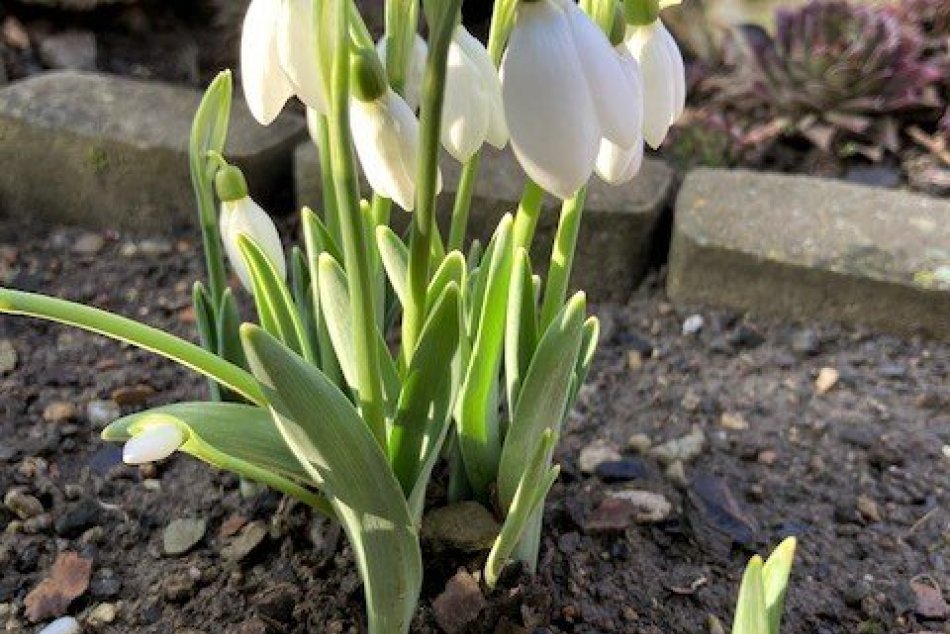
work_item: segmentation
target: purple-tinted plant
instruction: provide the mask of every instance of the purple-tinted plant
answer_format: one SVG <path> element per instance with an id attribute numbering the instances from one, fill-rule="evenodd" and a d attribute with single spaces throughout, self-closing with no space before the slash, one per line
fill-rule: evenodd
<path id="1" fill-rule="evenodd" d="M 873 160 L 881 160 L 886 150 L 897 152 L 902 122 L 919 118 L 937 120 L 941 104 L 938 89 L 943 72 L 924 55 L 924 42 L 920 32 L 901 19 L 897 11 L 836 1 L 814 0 L 801 8 L 777 11 L 774 38 L 759 30 L 757 37 L 742 36 L 742 52 L 733 73 L 720 85 L 721 95 L 737 109 L 759 122 L 772 121 L 774 130 L 803 136 L 822 149 L 845 154 L 859 153 Z"/>

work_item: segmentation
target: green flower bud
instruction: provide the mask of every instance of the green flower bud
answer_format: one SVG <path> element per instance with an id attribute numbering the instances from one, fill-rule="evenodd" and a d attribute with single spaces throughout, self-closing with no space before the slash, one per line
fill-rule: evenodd
<path id="1" fill-rule="evenodd" d="M 216 192 L 219 198 L 222 202 L 230 202 L 242 199 L 248 197 L 248 188 L 246 180 L 241 170 L 235 166 L 228 164 L 219 169 L 216 174 L 214 179 Z"/>
<path id="2" fill-rule="evenodd" d="M 652 24 L 658 19 L 660 9 L 659 4 L 659 0 L 624 0 L 624 11 L 626 23 L 633 26 L 644 26 Z"/>
<path id="3" fill-rule="evenodd" d="M 359 48 L 351 53 L 351 90 L 354 97 L 363 102 L 369 102 L 376 101 L 384 95 L 388 89 L 388 83 L 384 69 L 375 50 L 368 48 Z"/>

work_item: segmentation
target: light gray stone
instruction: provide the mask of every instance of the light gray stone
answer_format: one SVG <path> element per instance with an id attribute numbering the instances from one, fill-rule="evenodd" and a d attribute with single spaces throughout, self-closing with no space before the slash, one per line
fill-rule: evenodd
<path id="1" fill-rule="evenodd" d="M 920 333 L 950 339 L 950 285 L 939 273 L 950 264 L 950 201 L 898 191 L 888 191 L 809 177 L 703 169 L 687 176 L 677 201 L 668 278 L 668 294 L 678 304 L 713 304 L 796 319 L 819 318 L 862 323 L 903 334 Z"/>
<path id="2" fill-rule="evenodd" d="M 163 550 L 165 554 L 173 556 L 181 555 L 187 552 L 197 544 L 205 535 L 207 523 L 203 518 L 185 518 L 174 520 L 167 525 L 163 533 Z"/>
<path id="3" fill-rule="evenodd" d="M 672 197 L 675 187 L 675 174 L 664 162 L 647 159 L 640 173 L 630 184 L 619 187 L 605 185 L 595 178 L 591 183 L 576 254 L 572 286 L 586 291 L 591 299 L 624 301 L 645 272 L 650 262 L 654 234 L 663 212 Z M 501 151 L 485 146 L 478 180 L 474 191 L 469 223 L 469 236 L 480 239 L 484 246 L 504 213 L 515 213 L 524 185 L 525 175 L 510 150 Z M 295 175 L 298 206 L 307 205 L 319 210 L 321 197 L 320 174 L 316 151 L 312 143 L 303 143 L 295 151 Z M 535 269 L 544 273 L 557 225 L 560 201 L 546 196 L 545 210 L 539 221 L 532 257 Z M 443 234 L 447 236 L 453 202 L 461 170 L 457 162 L 442 156 L 443 192 L 439 197 L 437 213 Z M 392 218 L 394 226 L 402 231 L 412 217 L 395 207 Z M 363 193 L 368 196 L 371 192 L 364 182 Z"/>
<path id="4" fill-rule="evenodd" d="M 188 169 L 187 148 L 192 118 L 201 98 L 201 92 L 187 88 L 92 73 L 61 71 L 41 74 L 0 89 L 0 213 L 103 228 L 145 232 L 162 232 L 176 226 L 196 224 L 197 215 Z M 239 95 L 235 95 L 227 153 L 229 159 L 245 169 L 253 196 L 264 203 L 290 183 L 291 151 L 304 132 L 302 118 L 287 114 L 266 129 L 255 123 Z"/>
<path id="5" fill-rule="evenodd" d="M 95 34 L 90 31 L 67 31 L 45 36 L 39 43 L 38 52 L 41 59 L 47 67 L 55 69 L 88 70 L 95 70 L 97 65 L 97 44 Z"/>

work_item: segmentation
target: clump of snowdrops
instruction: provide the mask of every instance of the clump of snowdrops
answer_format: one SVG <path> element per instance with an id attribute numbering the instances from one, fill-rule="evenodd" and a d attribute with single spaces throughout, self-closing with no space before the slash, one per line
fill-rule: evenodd
<path id="1" fill-rule="evenodd" d="M 49 297 L 0 288 L 0 311 L 59 321 L 122 340 L 177 361 L 209 378 L 211 400 L 163 406 L 120 419 L 103 431 L 106 440 L 125 441 L 124 459 L 131 464 L 162 460 L 178 450 L 285 493 L 342 523 L 364 582 L 369 633 L 406 633 L 418 600 L 423 572 L 418 533 L 430 473 L 440 458 L 450 463 L 449 498 L 478 500 L 503 521 L 485 565 L 484 581 L 493 587 L 507 562 L 517 559 L 533 570 L 538 558 L 543 502 L 559 471 L 551 459 L 560 427 L 587 373 L 597 344 L 598 322 L 587 315 L 584 293 L 567 294 L 588 181 L 594 176 L 616 185 L 630 181 L 640 168 L 645 143 L 657 148 L 685 105 L 683 59 L 660 19 L 658 0 L 497 0 L 487 49 L 460 24 L 460 0 L 386 0 L 386 35 L 374 43 L 352 0 L 252 0 L 246 14 L 241 43 L 241 75 L 246 104 L 263 126 L 273 122 L 292 95 L 304 102 L 322 165 L 323 209 L 301 211 L 302 243 L 286 252 L 271 217 L 253 199 L 243 174 L 224 155 L 233 90 L 231 74 L 223 71 L 208 88 L 194 121 L 189 153 L 209 279 L 193 287 L 200 346 L 118 315 Z M 500 148 L 510 144 L 527 177 L 521 204 L 502 219 L 488 245 L 465 245 L 466 224 L 482 146 L 485 142 Z M 537 276 L 529 254 L 545 192 L 564 201 L 545 278 Z M 463 165 L 448 236 L 442 237 L 435 221 L 440 147 Z M 240 323 L 237 296 L 245 292 L 254 300 L 258 323 Z M 390 216 L 410 211 L 413 217 L 407 240 L 390 229 Z M 358 197 L 358 165 L 374 191 L 371 201 Z M 228 288 L 228 264 L 245 290 Z M 387 334 L 399 327 L 397 350 L 387 345 Z M 417 35 L 424 18 L 429 42 Z"/>

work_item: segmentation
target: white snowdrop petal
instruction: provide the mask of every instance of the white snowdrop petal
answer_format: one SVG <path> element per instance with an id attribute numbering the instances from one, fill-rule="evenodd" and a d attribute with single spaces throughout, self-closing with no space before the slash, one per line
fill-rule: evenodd
<path id="1" fill-rule="evenodd" d="M 166 423 L 152 425 L 142 430 L 126 442 L 123 449 L 123 461 L 127 464 L 135 465 L 158 461 L 166 458 L 173 454 L 184 443 L 184 435 L 177 425 Z"/>
<path id="2" fill-rule="evenodd" d="M 307 108 L 306 113 L 306 122 L 309 136 L 314 143 L 318 143 L 319 133 L 318 118 L 322 114 L 313 108 Z"/>
<path id="3" fill-rule="evenodd" d="M 601 29 L 572 1 L 564 4 L 577 52 L 587 80 L 604 137 L 623 147 L 632 146 L 640 132 L 629 114 L 638 102 L 638 97 L 625 72 L 615 51 Z"/>
<path id="4" fill-rule="evenodd" d="M 415 34 L 403 91 L 403 96 L 412 111 L 416 111 L 420 103 L 422 86 L 428 49 L 426 42 L 419 34 Z M 384 66 L 387 52 L 387 44 L 385 35 L 377 43 L 377 53 Z"/>
<path id="5" fill-rule="evenodd" d="M 418 152 L 418 121 L 406 101 L 390 89 L 382 98 L 372 102 L 363 102 L 352 98 L 350 102 L 350 115 L 354 144 L 366 178 L 375 192 L 392 200 L 408 211 L 413 210 L 415 195 L 415 174 Z"/>
<path id="6" fill-rule="evenodd" d="M 685 65 L 678 44 L 662 22 L 657 21 L 657 29 L 666 44 L 666 51 L 670 64 L 670 80 L 673 86 L 673 111 L 670 123 L 675 123 L 682 115 L 685 109 L 686 99 L 686 88 Z"/>
<path id="7" fill-rule="evenodd" d="M 482 86 L 488 98 L 489 112 L 489 122 L 486 140 L 496 148 L 501 149 L 507 144 L 509 135 L 507 124 L 505 118 L 501 83 L 498 73 L 485 47 L 461 25 L 457 27 L 455 35 L 456 41 L 476 67 L 480 76 Z"/>
<path id="8" fill-rule="evenodd" d="M 249 292 L 254 292 L 250 273 L 246 265 L 238 243 L 238 237 L 243 234 L 251 238 L 260 248 L 282 278 L 286 279 L 286 264 L 283 249 L 278 231 L 271 217 L 249 196 L 235 201 L 223 202 L 219 224 L 222 240 L 229 262 L 243 285 Z"/>
<path id="9" fill-rule="evenodd" d="M 323 77 L 319 57 L 315 10 L 318 4 L 312 0 L 282 0 L 277 23 L 277 40 L 278 58 L 285 74 L 298 97 L 309 107 L 323 113 L 327 112 L 327 105 L 324 93 Z"/>
<path id="10" fill-rule="evenodd" d="M 480 73 L 459 44 L 453 40 L 449 47 L 447 58 L 446 85 L 442 114 L 441 141 L 444 148 L 457 160 L 464 163 L 479 149 L 486 139 L 489 125 L 489 104 L 487 95 L 483 87 Z"/>
<path id="11" fill-rule="evenodd" d="M 570 27 L 564 12 L 549 0 L 520 4 L 517 17 L 502 64 L 501 75 L 505 113 L 515 154 L 528 176 L 546 190 L 564 198 L 572 196 L 589 178 L 593 171 L 601 136 L 594 105 L 573 42 Z"/>
<path id="12" fill-rule="evenodd" d="M 661 145 L 667 134 L 673 116 L 675 94 L 668 67 L 669 62 L 665 42 L 659 37 L 655 25 L 633 28 L 627 43 L 628 49 L 639 63 L 643 82 L 644 106 L 644 120 L 643 131 L 646 142 L 655 149 Z"/>
<path id="13" fill-rule="evenodd" d="M 281 0 L 252 0 L 245 15 L 241 39 L 241 76 L 245 99 L 252 114 L 259 123 L 267 126 L 277 117 L 286 101 L 293 93 L 293 88 L 280 65 L 277 47 L 277 21 Z"/>

